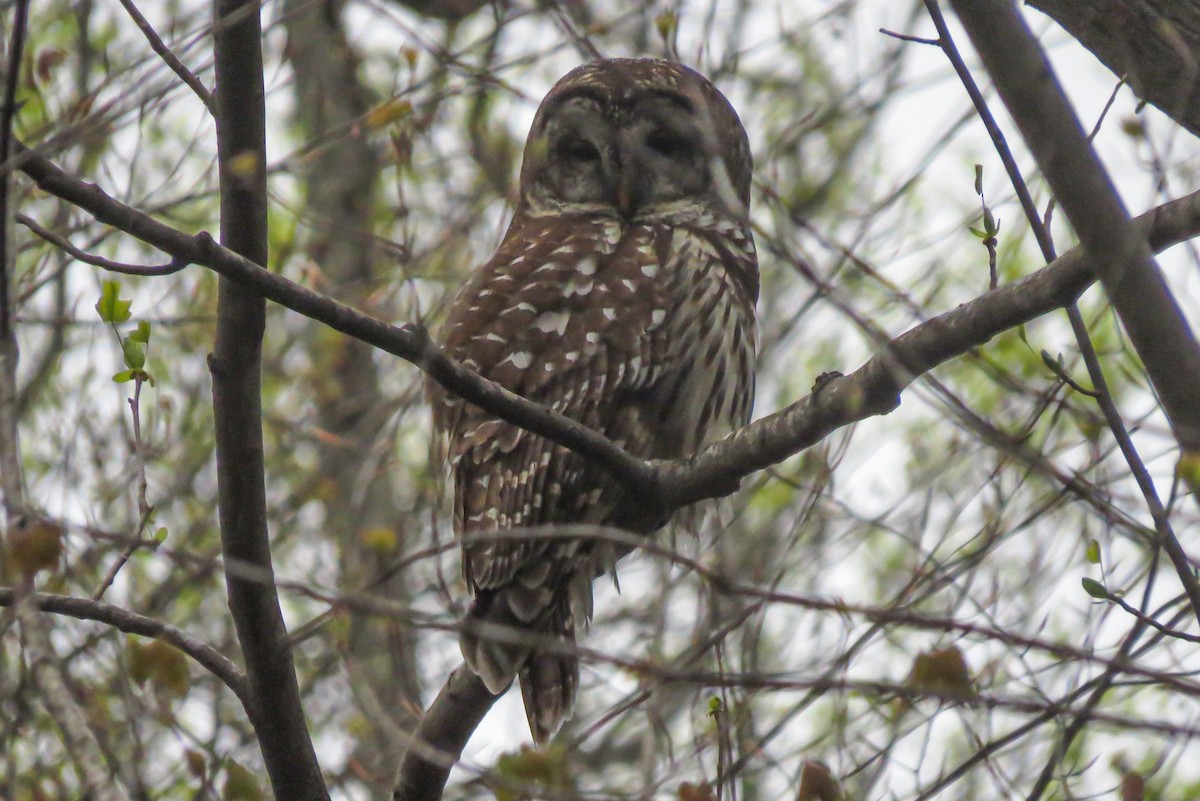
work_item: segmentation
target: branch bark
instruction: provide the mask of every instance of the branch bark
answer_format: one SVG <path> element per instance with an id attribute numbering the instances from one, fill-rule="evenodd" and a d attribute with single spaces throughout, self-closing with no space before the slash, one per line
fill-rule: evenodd
<path id="1" fill-rule="evenodd" d="M 38 611 L 108 624 L 124 632 L 162 640 L 183 652 L 223 682 L 248 709 L 250 700 L 244 672 L 235 664 L 216 649 L 196 639 L 185 631 L 162 621 L 109 604 L 85 598 L 45 593 L 33 593 L 28 596 L 29 601 Z M 0 607 L 11 606 L 23 599 L 17 591 L 9 588 L 0 588 Z"/>
<path id="2" fill-rule="evenodd" d="M 476 728 L 499 697 L 492 694 L 475 674 L 464 665 L 460 665 L 451 674 L 443 688 L 423 717 L 401 762 L 393 794 L 393 801 L 439 801 L 450 772 Z"/>
<path id="3" fill-rule="evenodd" d="M 1200 3 L 1196 0 L 1028 0 L 1028 4 L 1051 17 L 1116 75 L 1124 79 L 1138 96 L 1157 107 L 1195 135 L 1200 136 Z"/>
<path id="4" fill-rule="evenodd" d="M 216 341 L 209 363 L 213 385 L 220 527 L 224 563 L 245 562 L 273 576 L 267 525 L 261 418 L 261 351 L 266 301 L 251 288 L 223 277 L 219 286 Z M 267 204 L 265 170 L 265 99 L 258 0 L 217 0 L 214 7 L 214 54 L 217 88 L 215 95 L 221 204 L 221 241 L 251 263 L 267 263 Z M 229 605 L 244 658 L 252 703 L 248 710 L 276 798 L 309 801 L 329 801 L 304 715 L 289 640 L 273 581 L 249 581 L 226 568 Z"/>

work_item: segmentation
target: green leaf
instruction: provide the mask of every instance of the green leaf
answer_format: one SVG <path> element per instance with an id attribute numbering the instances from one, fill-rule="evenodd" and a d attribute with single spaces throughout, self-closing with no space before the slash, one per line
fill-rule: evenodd
<path id="1" fill-rule="evenodd" d="M 990 208 L 985 205 L 983 209 L 984 228 L 989 236 L 994 236 L 999 230 L 997 221 Z"/>
<path id="2" fill-rule="evenodd" d="M 1086 555 L 1087 561 L 1093 564 L 1100 564 L 1101 560 L 1100 546 L 1097 540 L 1093 539 L 1089 539 L 1086 548 Z"/>
<path id="3" fill-rule="evenodd" d="M 156 542 L 161 544 L 168 538 L 168 529 L 165 527 L 158 527 L 152 535 L 152 539 Z"/>
<path id="4" fill-rule="evenodd" d="M 133 370 L 142 370 L 145 365 L 145 344 L 135 339 L 132 334 L 122 340 L 122 345 L 124 356 L 125 365 Z"/>
<path id="5" fill-rule="evenodd" d="M 974 164 L 975 178 L 974 188 L 977 195 L 982 196 L 983 194 L 982 180 L 983 172 L 983 166 L 980 164 Z"/>
<path id="6" fill-rule="evenodd" d="M 129 334 L 129 339 L 144 345 L 148 344 L 150 339 L 150 322 L 142 320 L 137 323 L 137 330 Z"/>
<path id="7" fill-rule="evenodd" d="M 1102 583 L 1094 579 L 1085 577 L 1081 582 L 1084 590 L 1091 596 L 1098 599 L 1105 600 L 1111 595 Z"/>
<path id="8" fill-rule="evenodd" d="M 969 231 L 975 236 L 981 240 L 988 239 L 988 234 L 984 231 L 978 228 L 969 225 Z"/>
<path id="9" fill-rule="evenodd" d="M 113 375 L 112 380 L 117 383 L 127 383 L 133 380 L 135 371 L 131 370 L 123 370 Z"/>
<path id="10" fill-rule="evenodd" d="M 102 283 L 102 294 L 95 307 L 102 321 L 113 324 L 127 321 L 130 317 L 131 301 L 119 299 L 119 283 L 107 280 Z"/>

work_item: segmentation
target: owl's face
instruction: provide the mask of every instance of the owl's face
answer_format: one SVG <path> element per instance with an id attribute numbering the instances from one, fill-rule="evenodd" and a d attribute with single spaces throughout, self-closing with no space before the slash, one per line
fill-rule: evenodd
<path id="1" fill-rule="evenodd" d="M 695 201 L 739 218 L 747 214 L 752 164 L 746 135 L 733 108 L 719 91 L 698 73 L 677 63 L 654 59 L 605 59 L 577 68 L 562 78 L 542 101 L 527 141 L 521 177 L 521 207 L 529 214 L 559 214 L 573 210 L 610 211 L 626 219 L 648 216 L 679 201 Z"/>

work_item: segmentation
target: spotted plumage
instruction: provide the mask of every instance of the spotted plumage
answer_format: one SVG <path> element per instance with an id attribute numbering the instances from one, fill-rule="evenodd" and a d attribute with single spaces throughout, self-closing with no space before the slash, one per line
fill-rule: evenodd
<path id="1" fill-rule="evenodd" d="M 541 103 L 526 146 L 518 208 L 496 255 L 473 275 L 454 301 L 441 338 L 447 353 L 483 376 L 605 434 L 628 452 L 644 458 L 679 458 L 748 421 L 753 395 L 757 264 L 747 217 L 751 162 L 746 136 L 732 107 L 712 84 L 687 67 L 663 60 L 609 59 L 583 66 L 561 79 Z M 476 598 L 460 633 L 465 660 L 496 695 L 519 676 L 533 738 L 543 744 L 572 712 L 578 683 L 578 659 L 572 650 L 577 630 L 591 620 L 593 578 L 613 569 L 625 549 L 580 531 L 581 525 L 648 534 L 666 521 L 648 517 L 626 491 L 586 459 L 511 425 L 430 385 L 436 425 L 448 434 L 448 454 L 453 477 L 455 530 L 463 539 L 463 576 Z"/>

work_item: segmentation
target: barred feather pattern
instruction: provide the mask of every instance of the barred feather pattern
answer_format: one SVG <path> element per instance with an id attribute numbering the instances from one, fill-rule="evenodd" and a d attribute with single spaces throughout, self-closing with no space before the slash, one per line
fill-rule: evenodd
<path id="1" fill-rule="evenodd" d="M 756 254 L 747 221 L 711 204 L 683 197 L 628 218 L 604 203 L 540 204 L 523 200 L 496 254 L 457 294 L 441 336 L 449 356 L 508 389 L 597 430 L 634 455 L 644 458 L 679 458 L 748 421 L 753 401 L 755 348 L 754 308 L 758 292 Z M 501 694 L 518 676 L 534 741 L 543 744 L 573 712 L 580 677 L 574 638 L 592 617 L 592 581 L 601 574 L 615 574 L 615 563 L 628 550 L 602 536 L 605 527 L 645 536 L 667 521 L 649 518 L 623 488 L 586 460 L 545 439 L 504 422 L 430 384 L 435 424 L 446 433 L 454 493 L 454 527 L 462 542 L 462 574 L 475 599 L 459 634 L 464 658 L 493 694 Z"/>

